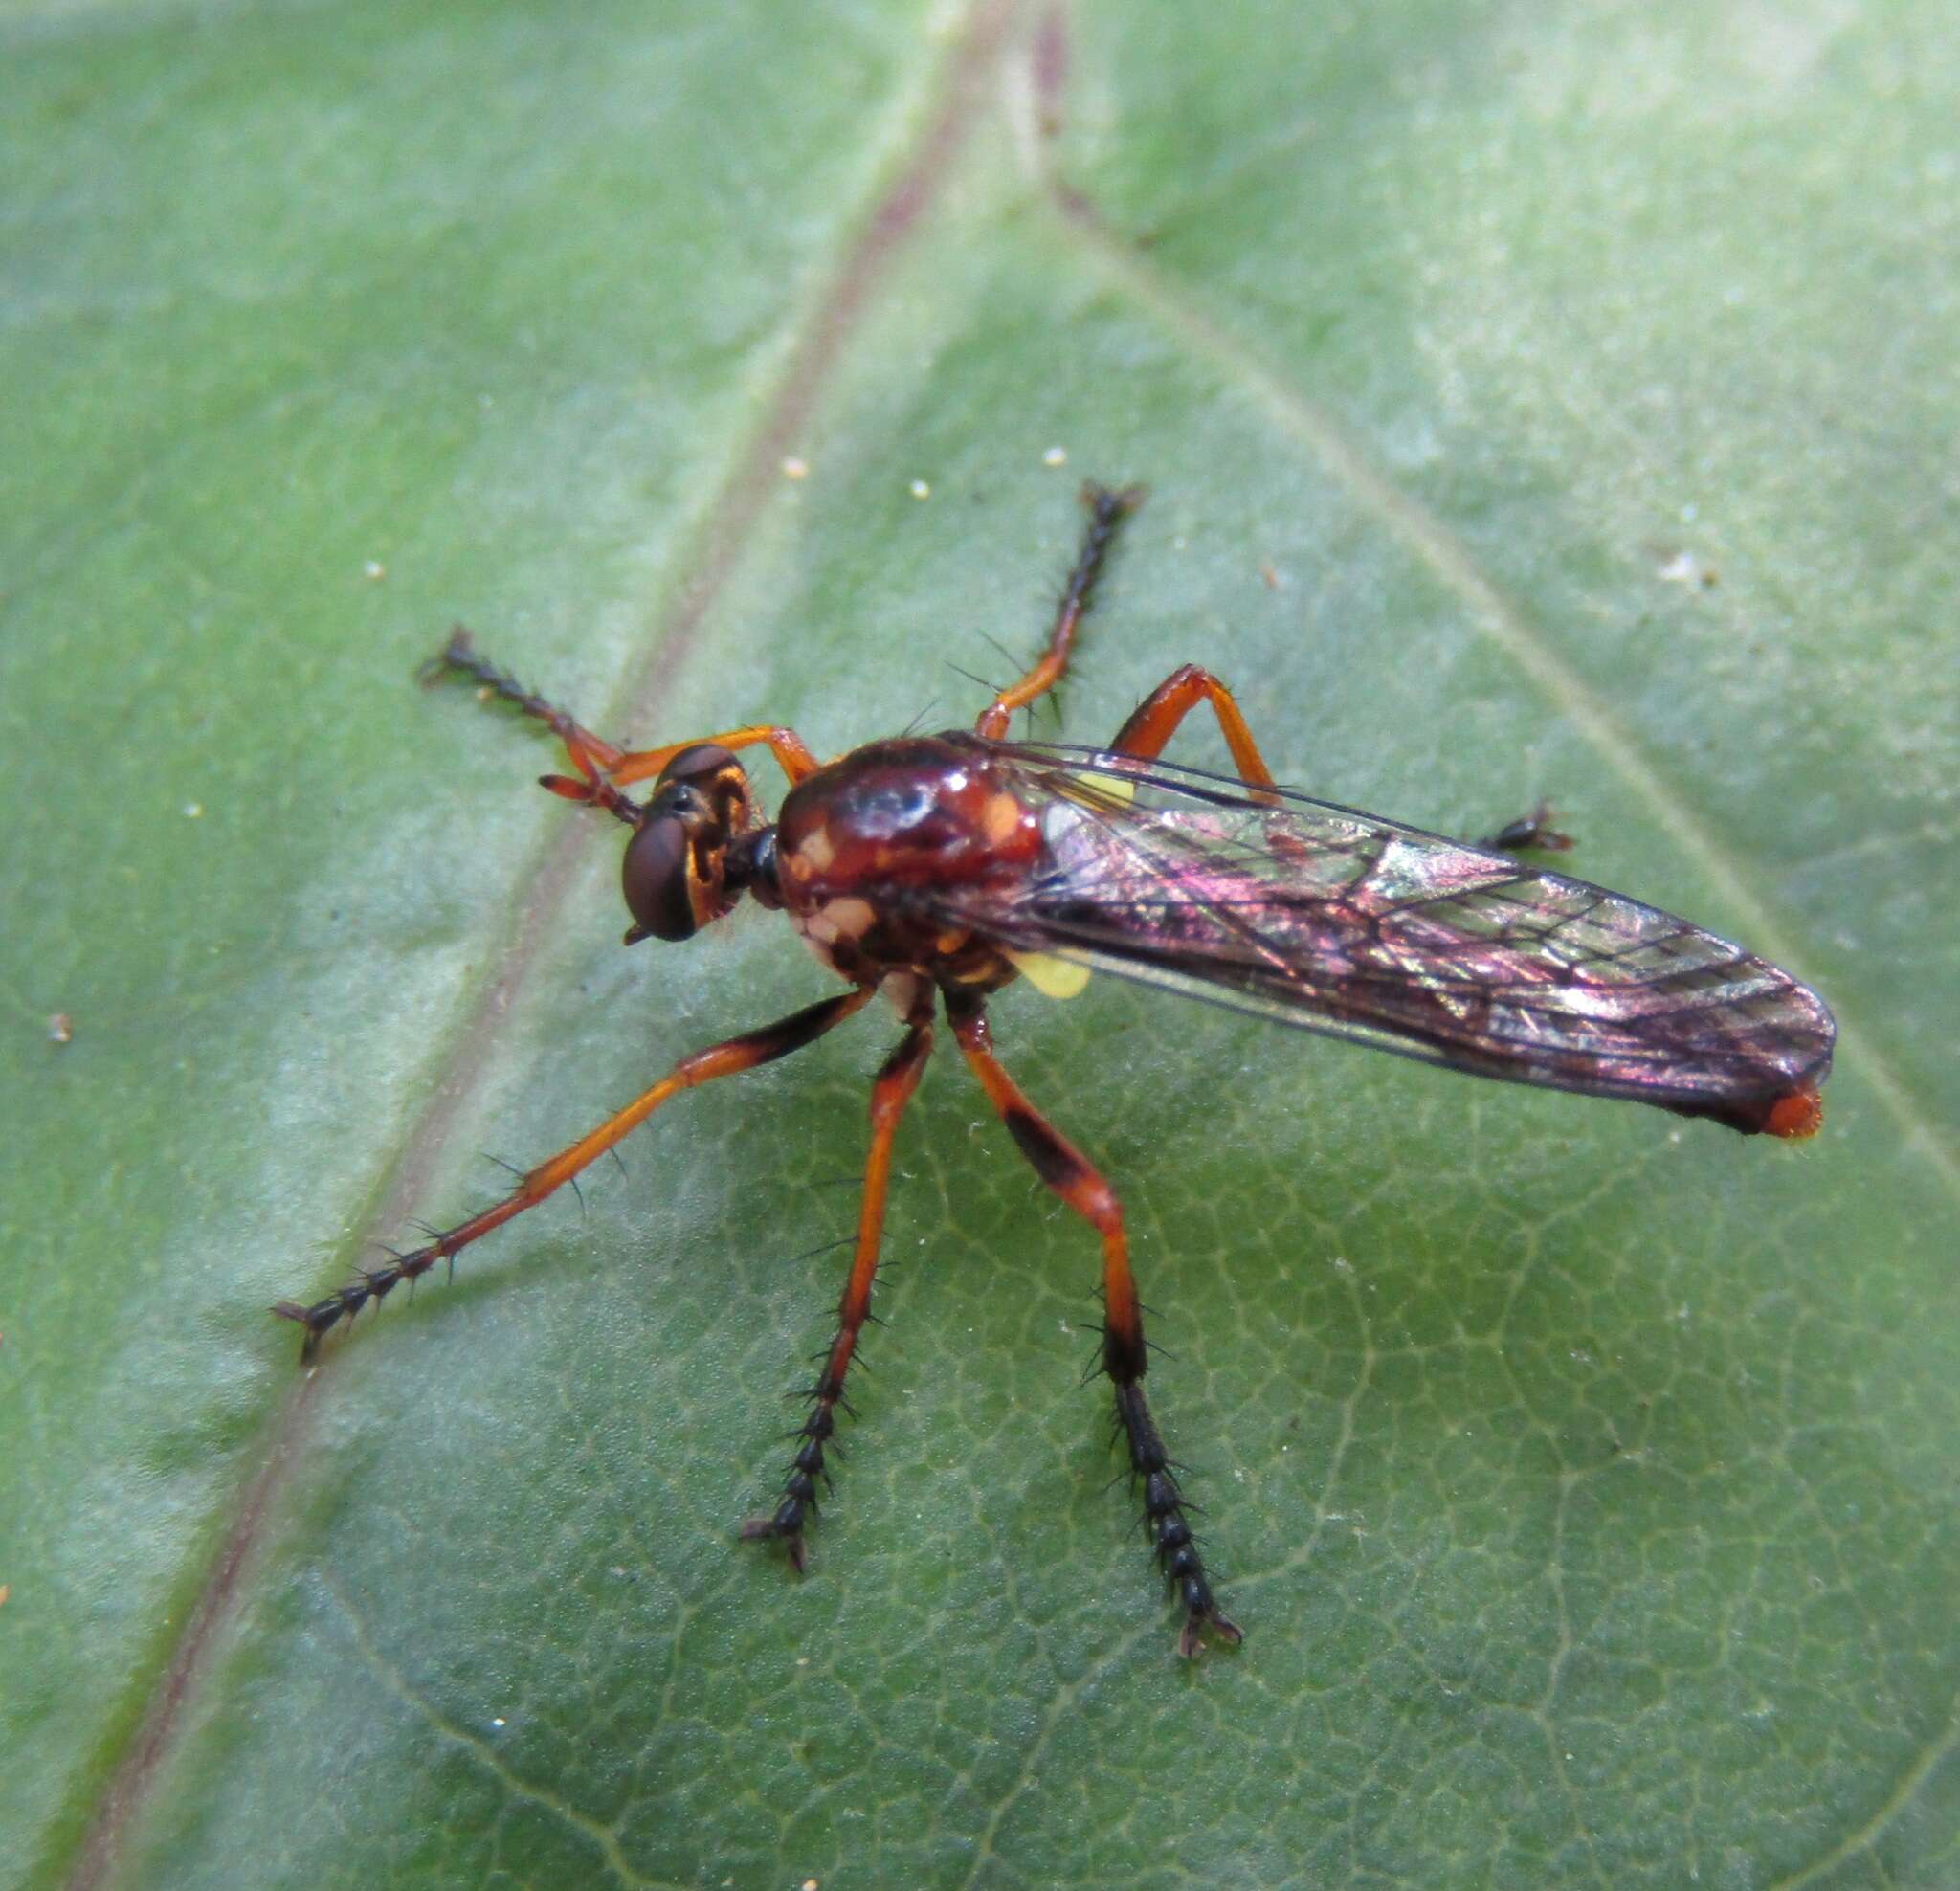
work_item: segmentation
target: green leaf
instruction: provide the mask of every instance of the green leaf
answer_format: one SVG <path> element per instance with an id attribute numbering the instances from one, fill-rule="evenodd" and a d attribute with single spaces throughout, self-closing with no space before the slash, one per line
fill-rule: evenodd
<path id="1" fill-rule="evenodd" d="M 1941 6 L 1254 8 L 736 4 L 721 8 L 50 6 L 5 24 L 0 719 L 8 780 L 0 1306 L 0 1824 L 13 1881 L 158 1885 L 446 1882 L 1943 1886 L 1960 1874 L 1955 1652 L 1956 735 L 1953 21 Z M 829 754 L 909 722 L 962 722 L 1038 637 L 1085 473 L 1150 484 L 1060 701 L 1069 735 L 1096 740 L 1180 660 L 1225 675 L 1284 778 L 1425 826 L 1481 833 L 1547 793 L 1583 842 L 1577 870 L 1744 938 L 1819 985 L 1844 1030 L 1823 1137 L 1787 1148 L 1641 1110 L 1480 1083 L 1099 984 L 1065 1007 L 1016 990 L 994 1008 L 1003 1057 L 1123 1190 L 1158 1341 L 1150 1386 L 1246 1646 L 1187 1667 L 1107 1444 L 1091 1235 L 1036 1187 L 956 1058 L 939 1058 L 901 1136 L 882 1314 L 808 1577 L 730 1538 L 778 1485 L 800 1356 L 828 1340 L 872 1071 L 894 1034 L 883 1010 L 775 1070 L 687 1096 L 568 1201 L 521 1220 L 299 1372 L 270 1300 L 319 1295 L 417 1216 L 447 1219 L 593 1123 L 689 1049 L 822 996 L 826 975 L 759 911 L 686 946 L 618 951 L 617 834 L 527 785 L 555 756 L 529 725 L 412 679 L 451 621 L 604 730 L 654 741 L 774 717 Z"/>

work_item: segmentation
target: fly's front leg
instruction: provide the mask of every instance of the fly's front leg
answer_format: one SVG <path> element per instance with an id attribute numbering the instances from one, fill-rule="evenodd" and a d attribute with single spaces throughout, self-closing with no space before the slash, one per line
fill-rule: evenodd
<path id="1" fill-rule="evenodd" d="M 975 732 L 987 740 L 1001 741 L 1009 734 L 1013 713 L 1037 700 L 1058 682 L 1067 667 L 1077 629 L 1088 608 L 1110 547 L 1124 520 L 1141 504 L 1145 496 L 1142 487 L 1110 489 L 1091 481 L 1084 484 L 1080 497 L 1091 517 L 1076 563 L 1064 586 L 1045 652 L 1020 679 L 999 694 L 976 722 Z"/>
<path id="2" fill-rule="evenodd" d="M 622 785 L 657 776 L 674 756 L 695 745 L 714 745 L 732 751 L 765 744 L 791 783 L 799 782 L 819 766 L 813 753 L 793 729 L 770 724 L 753 724 L 731 730 L 667 745 L 652 749 L 620 753 L 609 772 L 612 781 Z"/>
<path id="3" fill-rule="evenodd" d="M 783 1540 L 791 1565 L 800 1571 L 806 1564 L 804 1532 L 816 1514 L 816 1480 L 830 1481 L 824 1454 L 835 1430 L 836 1407 L 844 1403 L 844 1382 L 864 1324 L 869 1316 L 883 1226 L 894 1139 L 904 1109 L 919 1083 L 933 1043 L 931 993 L 928 987 L 910 1007 L 906 1033 L 875 1078 L 870 1111 L 872 1133 L 853 1263 L 840 1300 L 837 1329 L 821 1372 L 807 1395 L 812 1408 L 797 1435 L 798 1444 L 780 1502 L 771 1512 L 746 1521 L 739 1529 L 744 1540 Z"/>
<path id="4" fill-rule="evenodd" d="M 530 690 L 477 650 L 469 630 L 457 625 L 441 652 L 423 668 L 426 680 L 449 671 L 474 679 L 483 689 L 544 723 L 558 736 L 580 778 L 545 777 L 542 784 L 568 799 L 600 804 L 630 819 L 639 812 L 611 790 L 658 775 L 675 754 L 707 742 L 733 751 L 765 743 L 790 780 L 796 783 L 817 767 L 814 755 L 793 729 L 768 724 L 756 724 L 639 751 L 625 750 L 599 738 L 560 708 Z"/>
<path id="5" fill-rule="evenodd" d="M 439 1261 L 450 1262 L 465 1247 L 547 1197 L 610 1149 L 674 1095 L 720 1077 L 753 1069 L 811 1043 L 865 1005 L 876 990 L 867 986 L 815 1005 L 763 1029 L 735 1037 L 681 1059 L 666 1077 L 572 1146 L 525 1173 L 508 1195 L 462 1223 L 434 1235 L 428 1243 L 365 1273 L 363 1278 L 310 1304 L 281 1300 L 271 1310 L 303 1326 L 302 1363 L 314 1360 L 325 1333 L 344 1319 L 350 1319 L 371 1301 L 378 1302 L 404 1280 L 413 1281 Z"/>
<path id="6" fill-rule="evenodd" d="M 478 651 L 471 633 L 460 624 L 455 626 L 443 649 L 422 667 L 423 680 L 433 681 L 448 671 L 474 679 L 487 694 L 509 702 L 527 715 L 545 723 L 561 741 L 571 763 L 588 781 L 606 775 L 622 758 L 621 751 L 581 725 L 567 712 L 532 691 Z"/>
<path id="7" fill-rule="evenodd" d="M 1107 1183 L 1074 1146 L 1038 1113 L 994 1056 L 985 1013 L 976 998 L 948 991 L 947 1003 L 956 1040 L 1008 1130 L 1041 1180 L 1097 1230 L 1103 1245 L 1103 1367 L 1113 1384 L 1118 1423 L 1125 1438 L 1133 1476 L 1144 1487 L 1145 1522 L 1157 1560 L 1186 1613 L 1177 1647 L 1187 1659 L 1200 1654 L 1206 1629 L 1227 1643 L 1241 1641 L 1241 1631 L 1220 1612 L 1187 1516 L 1184 1499 L 1143 1391 L 1147 1359 L 1142 1312 L 1130 1265 L 1121 1207 Z"/>

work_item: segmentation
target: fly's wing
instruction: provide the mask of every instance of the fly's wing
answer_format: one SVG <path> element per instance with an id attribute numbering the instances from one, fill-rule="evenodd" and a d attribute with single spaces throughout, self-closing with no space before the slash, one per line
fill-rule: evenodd
<path id="1" fill-rule="evenodd" d="M 1643 1101 L 1748 1131 L 1808 1134 L 1820 1119 L 1815 1090 L 1828 1072 L 1836 1026 L 1819 997 L 1788 974 L 1722 939 L 1624 896 L 1492 852 L 1296 794 L 1100 750 L 1038 745 L 987 745 L 989 760 L 1025 802 L 1042 809 L 1048 856 L 1040 872 L 949 907 L 947 914 L 1018 952 L 1046 954 L 1481 1076 Z"/>

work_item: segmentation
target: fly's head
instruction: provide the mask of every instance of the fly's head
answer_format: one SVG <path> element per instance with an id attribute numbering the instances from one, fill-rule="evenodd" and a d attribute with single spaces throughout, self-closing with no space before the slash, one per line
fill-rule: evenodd
<path id="1" fill-rule="evenodd" d="M 624 855 L 621 888 L 634 923 L 624 937 L 629 946 L 648 937 L 679 942 L 731 910 L 745 891 L 755 891 L 767 903 L 773 885 L 773 828 L 755 828 L 746 772 L 729 750 L 714 744 L 698 744 L 676 753 L 661 771 Z"/>

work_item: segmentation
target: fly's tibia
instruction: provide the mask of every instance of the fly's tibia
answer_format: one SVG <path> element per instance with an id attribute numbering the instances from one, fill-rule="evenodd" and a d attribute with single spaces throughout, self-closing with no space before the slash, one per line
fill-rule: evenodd
<path id="1" fill-rule="evenodd" d="M 1186 1504 L 1160 1435 L 1151 1417 L 1140 1383 L 1116 1384 L 1115 1394 L 1118 1420 L 1126 1438 L 1133 1477 L 1141 1482 L 1144 1495 L 1144 1524 L 1159 1565 L 1184 1611 L 1185 1618 L 1178 1641 L 1178 1653 L 1188 1660 L 1202 1653 L 1202 1635 L 1207 1629 L 1225 1643 L 1237 1644 L 1243 1633 L 1220 1612 L 1189 1521 Z"/>
<path id="2" fill-rule="evenodd" d="M 300 1324 L 304 1330 L 301 1358 L 302 1366 L 316 1361 L 324 1335 L 344 1319 L 349 1321 L 370 1302 L 378 1303 L 405 1280 L 412 1281 L 453 1251 L 440 1236 L 424 1246 L 405 1254 L 393 1255 L 386 1264 L 364 1271 L 361 1279 L 310 1304 L 282 1300 L 272 1306 L 273 1313 Z"/>
<path id="3" fill-rule="evenodd" d="M 743 1541 L 782 1540 L 792 1567 L 800 1573 L 806 1566 L 805 1530 L 817 1520 L 816 1487 L 819 1480 L 829 1489 L 831 1481 L 825 1459 L 827 1446 L 835 1449 L 835 1410 L 842 1401 L 841 1380 L 828 1368 L 807 1393 L 813 1408 L 794 1435 L 798 1442 L 779 1501 L 772 1511 L 747 1519 L 738 1528 Z"/>

